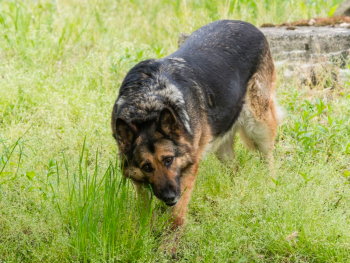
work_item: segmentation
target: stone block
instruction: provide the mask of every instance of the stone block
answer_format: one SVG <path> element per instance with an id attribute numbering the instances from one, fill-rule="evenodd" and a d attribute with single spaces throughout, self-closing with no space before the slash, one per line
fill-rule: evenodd
<path id="1" fill-rule="evenodd" d="M 333 16 L 350 16 L 350 0 L 346 0 L 348 1 L 345 1 L 340 4 L 339 5 L 337 9 L 334 13 Z"/>

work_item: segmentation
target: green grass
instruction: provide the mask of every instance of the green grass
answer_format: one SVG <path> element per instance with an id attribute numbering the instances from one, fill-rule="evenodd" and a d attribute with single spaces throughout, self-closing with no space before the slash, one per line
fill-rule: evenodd
<path id="1" fill-rule="evenodd" d="M 0 262 L 172 262 L 159 248 L 164 238 L 166 216 L 158 212 L 163 207 L 153 199 L 158 216 L 153 229 L 149 227 L 152 211 L 140 210 L 131 183 L 122 179 L 116 157 L 117 149 L 110 130 L 110 113 L 121 82 L 127 71 L 138 61 L 151 57 L 162 57 L 176 50 L 178 33 L 190 32 L 211 21 L 225 18 L 246 20 L 256 25 L 268 22 L 279 23 L 317 16 L 327 16 L 340 0 L 316 1 L 265 1 L 161 0 L 36 1 L 9 1 L 0 1 Z M 284 124 L 278 130 L 275 153 L 276 180 L 271 180 L 266 165 L 261 162 L 259 156 L 248 152 L 238 142 L 236 153 L 237 157 L 230 167 L 224 167 L 213 155 L 208 155 L 201 164 L 195 189 L 189 209 L 188 224 L 178 251 L 178 262 L 348 262 L 350 257 L 350 171 L 350 95 L 348 85 L 325 93 L 320 86 L 313 89 L 299 84 L 297 79 L 287 82 L 279 70 L 277 97 L 287 112 Z"/>

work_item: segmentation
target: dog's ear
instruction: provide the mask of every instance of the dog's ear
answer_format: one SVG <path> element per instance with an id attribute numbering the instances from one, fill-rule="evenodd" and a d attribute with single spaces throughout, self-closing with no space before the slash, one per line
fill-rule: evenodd
<path id="1" fill-rule="evenodd" d="M 171 109 L 167 107 L 161 111 L 159 119 L 159 127 L 164 133 L 168 135 L 171 134 L 177 134 L 179 129 L 179 127 L 177 119 L 175 115 Z"/>
<path id="2" fill-rule="evenodd" d="M 117 118 L 115 124 L 115 128 L 116 132 L 115 137 L 118 143 L 120 150 L 123 151 L 127 150 L 130 147 L 136 136 L 136 132 L 135 131 L 130 124 L 129 124 L 124 120 L 121 118 Z"/>

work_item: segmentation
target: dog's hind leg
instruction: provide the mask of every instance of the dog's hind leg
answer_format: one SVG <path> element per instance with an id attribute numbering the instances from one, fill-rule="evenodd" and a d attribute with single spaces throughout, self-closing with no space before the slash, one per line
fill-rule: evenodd
<path id="1" fill-rule="evenodd" d="M 238 121 L 241 138 L 248 148 L 253 149 L 257 149 L 273 169 L 273 157 L 274 141 L 278 123 L 282 120 L 283 111 L 276 105 L 275 94 L 275 72 L 273 63 L 269 50 L 267 54 L 256 72 L 249 81 L 244 105 Z"/>
<path id="2" fill-rule="evenodd" d="M 246 106 L 243 110 L 241 115 L 242 117 L 241 121 L 242 125 L 239 130 L 240 137 L 247 148 L 253 150 L 257 149 L 262 155 L 266 162 L 269 163 L 270 167 L 273 168 L 273 157 L 274 141 L 276 130 L 277 125 L 272 122 L 268 124 L 260 121 L 256 120 L 252 112 L 253 111 Z"/>
<path id="3" fill-rule="evenodd" d="M 234 125 L 229 132 L 222 137 L 215 140 L 214 143 L 213 147 L 215 147 L 215 154 L 220 161 L 224 163 L 227 163 L 231 161 L 235 158 L 234 149 L 234 145 L 235 135 L 237 130 L 237 126 L 235 125 Z"/>

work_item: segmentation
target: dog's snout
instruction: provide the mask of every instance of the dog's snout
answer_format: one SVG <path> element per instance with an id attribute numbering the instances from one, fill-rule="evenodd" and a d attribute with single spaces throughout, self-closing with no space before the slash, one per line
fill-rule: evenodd
<path id="1" fill-rule="evenodd" d="M 167 189 L 162 191 L 158 198 L 164 202 L 167 206 L 172 206 L 176 205 L 179 199 L 179 197 L 176 193 L 175 189 L 169 188 Z"/>
<path id="2" fill-rule="evenodd" d="M 177 181 L 173 182 L 169 180 L 167 182 L 161 181 L 160 182 L 162 183 L 158 184 L 153 184 L 152 186 L 155 196 L 162 201 L 168 206 L 172 206 L 176 205 L 180 198 L 180 186 Z"/>

